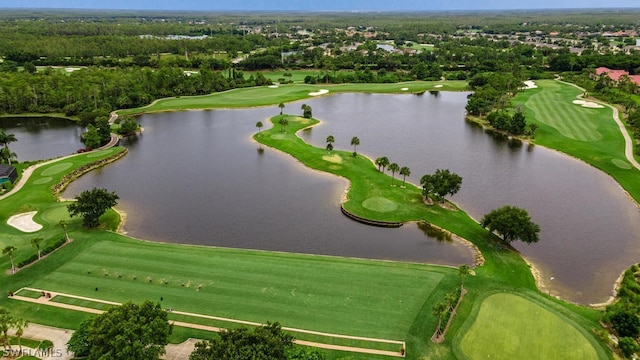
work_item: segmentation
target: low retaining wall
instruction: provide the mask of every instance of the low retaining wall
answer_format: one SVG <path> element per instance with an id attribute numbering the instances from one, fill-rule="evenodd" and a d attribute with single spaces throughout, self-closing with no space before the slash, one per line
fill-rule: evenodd
<path id="1" fill-rule="evenodd" d="M 355 221 L 368 225 L 380 227 L 393 228 L 397 228 L 403 225 L 405 223 L 399 222 L 391 222 L 371 220 L 363 218 L 353 214 L 348 211 L 341 205 L 341 210 L 344 215 Z"/>
<path id="2" fill-rule="evenodd" d="M 79 177 L 93 170 L 115 161 L 126 155 L 129 149 L 125 148 L 123 150 L 115 154 L 101 160 L 84 165 L 77 169 L 63 176 L 60 182 L 51 187 L 53 193 L 57 195 L 61 192 L 73 181 Z"/>

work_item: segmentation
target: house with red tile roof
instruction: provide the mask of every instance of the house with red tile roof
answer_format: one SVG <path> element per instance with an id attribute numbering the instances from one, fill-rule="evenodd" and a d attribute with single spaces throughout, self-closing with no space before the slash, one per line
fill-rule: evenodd
<path id="1" fill-rule="evenodd" d="M 600 76 L 604 75 L 608 76 L 612 80 L 617 82 L 623 76 L 627 76 L 634 83 L 640 87 L 640 75 L 630 75 L 628 71 L 622 70 L 614 70 L 604 67 L 600 67 L 596 69 L 596 75 Z"/>

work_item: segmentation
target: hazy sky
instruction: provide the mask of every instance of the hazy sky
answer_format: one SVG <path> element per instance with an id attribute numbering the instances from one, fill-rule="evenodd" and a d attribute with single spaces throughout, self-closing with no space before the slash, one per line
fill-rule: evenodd
<path id="1" fill-rule="evenodd" d="M 508 9 L 546 9 L 579 8 L 640 8 L 640 0 L 535 0 L 531 1 L 513 0 L 344 0 L 240 0 L 233 1 L 229 0 L 108 0 L 104 1 L 84 0 L 0 0 L 0 8 L 69 8 L 102 9 L 197 10 L 330 10 L 353 11 L 362 10 L 367 11 L 438 10 L 485 10 Z"/>

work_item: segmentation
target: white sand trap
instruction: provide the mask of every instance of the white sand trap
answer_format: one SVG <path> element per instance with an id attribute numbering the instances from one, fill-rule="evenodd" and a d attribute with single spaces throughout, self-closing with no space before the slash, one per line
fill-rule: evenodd
<path id="1" fill-rule="evenodd" d="M 535 83 L 535 82 L 531 80 L 528 80 L 524 82 L 526 89 L 533 89 L 538 87 Z"/>
<path id="2" fill-rule="evenodd" d="M 8 219 L 7 224 L 21 231 L 29 233 L 39 231 L 43 226 L 33 221 L 33 217 L 38 212 L 36 211 L 29 212 L 15 215 L 13 215 Z"/>
<path id="3" fill-rule="evenodd" d="M 399 89 L 402 91 L 408 91 L 408 88 L 406 87 Z"/>
<path id="4" fill-rule="evenodd" d="M 603 108 L 605 107 L 597 103 L 583 100 L 574 100 L 573 103 L 581 106 L 587 108 Z"/>
<path id="5" fill-rule="evenodd" d="M 270 88 L 278 88 L 278 85 L 269 85 L 271 86 L 267 86 Z"/>
<path id="6" fill-rule="evenodd" d="M 329 90 L 325 89 L 322 89 L 316 92 L 312 92 L 308 94 L 311 96 L 316 96 L 323 95 L 329 93 Z"/>
<path id="7" fill-rule="evenodd" d="M 434 88 L 441 88 L 444 86 L 441 84 L 437 85 L 435 85 Z"/>
<path id="8" fill-rule="evenodd" d="M 72 72 L 74 71 L 81 70 L 81 68 L 67 67 L 69 68 L 65 68 L 65 71 L 68 72 Z"/>

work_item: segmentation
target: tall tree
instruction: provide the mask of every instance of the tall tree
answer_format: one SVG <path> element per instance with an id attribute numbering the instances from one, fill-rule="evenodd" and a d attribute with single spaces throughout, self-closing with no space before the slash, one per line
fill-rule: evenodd
<path id="1" fill-rule="evenodd" d="M 14 254 L 14 252 L 18 249 L 14 246 L 8 245 L 2 250 L 2 254 L 4 255 L 8 255 L 10 257 L 11 267 L 11 272 L 14 273 L 15 273 L 15 267 L 13 258 Z"/>
<path id="2" fill-rule="evenodd" d="M 37 249 L 38 255 L 38 260 L 42 259 L 41 258 L 41 243 L 44 239 L 41 237 L 35 237 L 31 239 L 31 245 Z"/>
<path id="3" fill-rule="evenodd" d="M 333 144 L 335 141 L 335 139 L 333 135 L 328 135 L 326 139 L 326 144 L 327 142 L 326 149 L 327 149 L 329 153 L 333 150 Z"/>
<path id="4" fill-rule="evenodd" d="M 0 129 L 0 145 L 6 148 L 8 148 L 8 144 L 12 142 L 16 142 L 18 140 L 17 139 L 14 134 L 8 133 L 6 133 L 4 129 Z"/>
<path id="5" fill-rule="evenodd" d="M 158 304 L 154 304 L 148 300 L 139 305 L 130 302 L 112 308 L 92 319 L 87 332 L 85 342 L 72 336 L 67 346 L 74 344 L 88 344 L 89 352 L 87 359 L 91 360 L 106 359 L 127 359 L 154 360 L 165 354 L 165 347 L 168 342 L 168 338 L 172 331 L 172 325 L 168 323 L 167 312 Z"/>
<path id="6" fill-rule="evenodd" d="M 78 215 L 83 216 L 83 225 L 87 227 L 95 227 L 99 225 L 99 218 L 109 209 L 117 205 L 117 201 L 120 197 L 114 192 L 109 192 L 105 189 L 99 188 L 95 188 L 91 190 L 85 190 L 75 197 L 76 201 L 68 205 L 67 207 L 71 217 Z"/>
<path id="7" fill-rule="evenodd" d="M 11 349 L 11 345 L 9 341 L 8 331 L 12 328 L 14 320 L 9 311 L 5 308 L 0 308 L 0 333 L 2 333 L 2 343 L 5 348 Z"/>
<path id="8" fill-rule="evenodd" d="M 387 165 L 388 167 L 389 163 L 389 159 L 385 156 L 381 157 L 378 157 L 375 161 L 375 163 L 378 167 L 380 172 L 383 172 Z"/>
<path id="9" fill-rule="evenodd" d="M 351 140 L 351 145 L 354 146 L 354 153 L 353 151 L 354 158 L 357 154 L 357 152 L 356 150 L 358 145 L 360 145 L 360 141 L 359 138 L 354 136 Z"/>
<path id="10" fill-rule="evenodd" d="M 470 272 L 470 268 L 467 264 L 463 264 L 458 267 L 458 274 L 461 280 L 461 291 L 465 290 L 464 289 L 464 282 L 465 278 Z"/>
<path id="11" fill-rule="evenodd" d="M 17 158 L 17 154 L 13 152 L 7 147 L 3 147 L 1 148 L 0 149 L 0 162 L 2 162 L 6 163 L 10 166 L 12 164 L 12 160 L 14 160 Z"/>
<path id="12" fill-rule="evenodd" d="M 280 115 L 284 114 L 283 113 L 283 109 L 285 108 L 285 104 L 281 102 L 281 104 L 280 102 L 278 106 L 280 109 Z"/>
<path id="13" fill-rule="evenodd" d="M 403 176 L 403 182 L 402 187 L 405 187 L 406 181 L 406 177 L 409 176 L 410 176 L 411 172 L 409 167 L 404 166 L 399 170 L 399 174 Z"/>
<path id="14" fill-rule="evenodd" d="M 60 219 L 59 224 L 63 230 L 65 235 L 66 242 L 69 242 L 69 238 L 67 230 L 68 223 L 69 222 L 65 220 L 61 220 Z"/>
<path id="15" fill-rule="evenodd" d="M 263 123 L 260 121 L 259 120 L 256 124 L 256 126 L 259 130 L 260 133 L 262 126 L 263 128 Z"/>
<path id="16" fill-rule="evenodd" d="M 461 185 L 462 179 L 459 175 L 451 172 L 447 169 L 439 169 L 432 175 L 429 174 L 425 175 L 421 178 L 420 182 L 423 187 L 423 195 L 426 196 L 433 195 L 441 201 L 444 201 L 444 197 L 447 195 L 453 195 L 459 191 Z"/>
<path id="17" fill-rule="evenodd" d="M 518 240 L 528 243 L 534 243 L 539 241 L 539 236 L 540 226 L 531 221 L 528 211 L 517 207 L 508 205 L 492 211 L 484 215 L 480 222 L 482 226 L 493 232 L 495 231 L 501 235 L 503 240 L 507 243 Z"/>
<path id="18" fill-rule="evenodd" d="M 15 334 L 18 341 L 19 351 L 20 354 L 22 354 L 21 339 L 24 333 L 24 329 L 29 325 L 28 321 L 22 318 L 14 318 L 13 320 L 12 327 L 16 330 Z"/>
<path id="19" fill-rule="evenodd" d="M 394 185 L 395 173 L 398 172 L 400 168 L 398 164 L 396 163 L 392 163 L 388 166 L 388 170 L 392 172 L 392 178 L 391 183 L 392 187 Z"/>
<path id="20" fill-rule="evenodd" d="M 191 360 L 224 360 L 247 359 L 287 359 L 287 350 L 293 346 L 293 336 L 283 332 L 278 323 L 269 324 L 251 329 L 241 328 L 229 330 L 224 330 L 214 339 L 207 341 L 198 342 L 195 347 L 189 358 Z"/>
<path id="21" fill-rule="evenodd" d="M 312 110 L 311 106 L 307 105 L 308 104 L 303 104 L 301 107 L 301 108 L 303 111 L 303 117 L 306 118 L 311 118 L 312 116 Z"/>
<path id="22" fill-rule="evenodd" d="M 444 302 L 438 302 L 440 303 L 436 303 L 432 309 L 432 313 L 433 315 L 438 317 L 438 323 L 435 331 L 432 337 L 432 339 L 436 339 L 440 337 L 442 334 L 442 320 L 444 316 L 448 311 L 448 307 L 446 303 Z"/>

